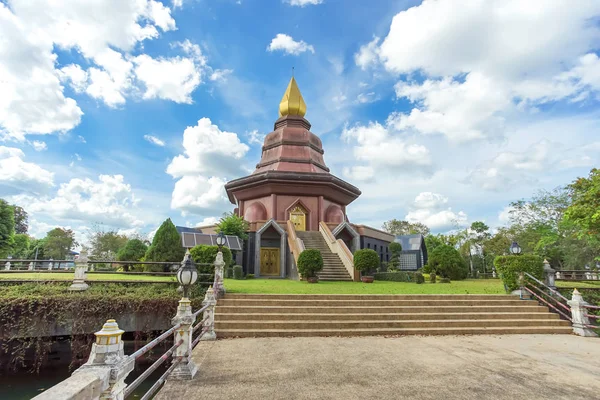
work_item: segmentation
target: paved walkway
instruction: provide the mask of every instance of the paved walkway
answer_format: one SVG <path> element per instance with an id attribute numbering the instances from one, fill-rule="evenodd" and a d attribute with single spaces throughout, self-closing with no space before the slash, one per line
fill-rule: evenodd
<path id="1" fill-rule="evenodd" d="M 600 339 L 563 335 L 509 335 L 505 336 L 433 336 L 331 338 L 266 338 L 221 340 L 214 342 L 201 342 L 194 351 L 194 358 L 200 370 L 193 382 L 168 382 L 158 395 L 156 400 L 189 399 L 259 399 L 263 400 L 284 399 L 440 399 L 445 400 L 462 399 L 600 399 Z"/>

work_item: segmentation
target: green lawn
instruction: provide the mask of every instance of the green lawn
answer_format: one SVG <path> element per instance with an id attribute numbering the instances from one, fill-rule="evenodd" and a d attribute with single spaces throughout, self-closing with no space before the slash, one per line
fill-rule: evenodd
<path id="1" fill-rule="evenodd" d="M 482 279 L 472 280 L 454 281 L 449 284 L 439 283 L 432 284 L 428 282 L 419 285 L 415 283 L 403 282 L 378 281 L 368 284 L 357 282 L 320 282 L 316 284 L 310 284 L 306 282 L 283 279 L 261 279 L 241 280 L 225 279 L 225 287 L 228 293 L 252 293 L 303 294 L 505 294 L 502 282 L 497 279 L 486 280 Z"/>
<path id="2" fill-rule="evenodd" d="M 600 288 L 600 281 L 590 281 L 586 282 L 578 281 L 574 282 L 570 281 L 557 281 L 555 282 L 557 287 L 576 288 Z"/>
<path id="3" fill-rule="evenodd" d="M 161 282 L 167 282 L 176 281 L 175 276 L 161 276 L 139 275 L 129 275 L 116 273 L 112 274 L 87 274 L 87 279 L 91 281 L 97 280 L 108 281 L 138 281 Z M 33 272 L 16 272 L 14 273 L 0 273 L 0 280 L 12 279 L 35 280 L 60 280 L 71 281 L 74 277 L 74 273 L 55 273 Z"/>

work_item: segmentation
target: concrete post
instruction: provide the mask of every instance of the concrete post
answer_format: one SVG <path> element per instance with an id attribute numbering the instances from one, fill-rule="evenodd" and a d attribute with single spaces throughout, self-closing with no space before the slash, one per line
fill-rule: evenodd
<path id="1" fill-rule="evenodd" d="M 555 289 L 556 288 L 555 283 L 555 270 L 551 268 L 549 263 L 545 258 L 544 260 L 544 268 L 543 266 L 544 274 L 544 283 L 549 287 L 553 289 Z"/>
<path id="2" fill-rule="evenodd" d="M 217 298 L 221 298 L 225 294 L 225 290 L 223 284 L 223 276 L 225 263 L 223 259 L 223 255 L 220 250 L 217 254 L 214 264 L 215 268 L 215 274 L 213 287 Z"/>
<path id="3" fill-rule="evenodd" d="M 580 293 L 577 289 L 574 289 L 572 299 L 567 302 L 571 308 L 572 320 L 573 331 L 576 335 L 590 337 L 594 337 L 598 336 L 594 331 L 585 325 L 590 325 L 589 319 L 586 315 L 586 308 L 583 306 L 587 305 Z"/>
<path id="4" fill-rule="evenodd" d="M 29 271 L 33 271 L 34 269 L 34 262 L 30 262 L 28 268 Z"/>
<path id="5" fill-rule="evenodd" d="M 95 333 L 96 341 L 93 345 L 88 361 L 81 367 L 75 371 L 74 375 L 83 371 L 110 369 L 110 373 L 109 377 L 108 388 L 102 392 L 99 399 L 106 400 L 124 400 L 125 379 L 129 373 L 133 370 L 135 360 L 124 355 L 124 349 L 121 337 L 124 331 L 119 328 L 117 323 L 114 319 L 110 319 L 104 324 L 103 329 Z"/>
<path id="6" fill-rule="evenodd" d="M 10 261 L 7 261 L 5 264 L 5 268 L 3 268 L 7 271 L 9 271 L 11 267 L 11 265 Z"/>
<path id="7" fill-rule="evenodd" d="M 558 280 L 562 279 L 562 276 L 560 271 L 557 271 L 556 274 L 556 280 Z"/>
<path id="8" fill-rule="evenodd" d="M 73 283 L 69 288 L 70 291 L 83 291 L 88 290 L 89 286 L 86 282 L 87 277 L 86 273 L 88 269 L 88 259 L 86 250 L 82 250 L 79 257 L 75 262 L 74 279 Z"/>
<path id="9" fill-rule="evenodd" d="M 497 274 L 495 269 L 496 268 L 492 269 L 492 274 L 493 278 L 497 278 Z"/>
<path id="10" fill-rule="evenodd" d="M 193 361 L 191 356 L 192 350 L 192 326 L 195 321 L 195 318 L 192 312 L 191 301 L 187 298 L 182 298 L 179 303 L 177 310 L 177 314 L 172 320 L 173 325 L 181 324 L 180 328 L 175 331 L 174 336 L 175 344 L 182 340 L 183 342 L 173 353 L 174 363 L 178 362 L 176 367 L 169 376 L 169 379 L 178 380 L 191 380 L 197 372 L 197 366 Z"/>
<path id="11" fill-rule="evenodd" d="M 588 280 L 592 280 L 592 276 L 591 272 L 585 272 L 585 279 Z"/>
<path id="12" fill-rule="evenodd" d="M 210 306 L 204 311 L 203 320 L 203 329 L 207 329 L 200 339 L 202 341 L 209 341 L 216 340 L 216 334 L 214 328 L 214 309 L 216 305 L 217 301 L 215 297 L 215 293 L 211 285 L 205 294 L 205 298 L 201 304 Z"/>
<path id="13" fill-rule="evenodd" d="M 51 257 L 49 260 L 48 270 L 52 270 L 53 268 L 53 260 Z"/>

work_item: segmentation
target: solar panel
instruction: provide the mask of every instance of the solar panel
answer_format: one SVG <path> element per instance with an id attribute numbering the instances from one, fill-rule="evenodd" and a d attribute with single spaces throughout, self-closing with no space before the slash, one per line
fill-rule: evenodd
<path id="1" fill-rule="evenodd" d="M 182 235 L 182 246 L 185 248 L 191 248 L 197 245 L 216 245 L 216 234 L 193 233 L 183 232 Z M 231 250 L 242 250 L 242 241 L 236 236 L 230 235 L 226 235 L 226 246 Z"/>

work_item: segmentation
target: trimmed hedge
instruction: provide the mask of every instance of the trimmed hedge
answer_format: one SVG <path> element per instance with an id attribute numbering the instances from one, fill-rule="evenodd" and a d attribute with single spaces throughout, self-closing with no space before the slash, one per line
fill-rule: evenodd
<path id="1" fill-rule="evenodd" d="M 210 274 L 214 274 L 214 262 L 218 252 L 218 246 L 204 245 L 197 245 L 190 250 L 190 254 L 196 265 L 198 273 Z M 226 267 L 232 263 L 232 254 L 229 248 L 224 247 L 222 249 L 223 257 Z M 211 277 L 211 281 L 215 278 L 213 277 Z"/>
<path id="2" fill-rule="evenodd" d="M 229 279 L 233 278 L 233 266 L 229 266 L 225 268 L 225 278 L 229 278 Z"/>
<path id="3" fill-rule="evenodd" d="M 368 272 L 376 269 L 379 267 L 380 263 L 379 255 L 372 249 L 363 249 L 355 251 L 353 259 L 355 269 L 362 272 Z"/>
<path id="4" fill-rule="evenodd" d="M 408 282 L 415 282 L 415 272 L 397 271 L 395 272 L 386 272 L 378 273 L 374 274 L 374 279 L 380 281 Z"/>
<path id="5" fill-rule="evenodd" d="M 323 266 L 323 259 L 321 254 L 319 250 L 315 249 L 306 249 L 299 255 L 298 260 L 298 270 L 302 277 L 306 278 L 310 277 L 314 277 L 318 271 L 322 270 Z"/>
<path id="6" fill-rule="evenodd" d="M 243 271 L 243 267 L 239 265 L 235 265 L 233 268 L 233 279 L 240 280 L 244 279 Z"/>
<path id="7" fill-rule="evenodd" d="M 418 272 L 416 273 L 415 274 L 415 281 L 417 284 L 421 284 L 425 283 L 425 279 L 422 273 Z"/>
<path id="8" fill-rule="evenodd" d="M 538 279 L 543 280 L 543 261 L 541 257 L 535 255 L 527 254 L 525 255 L 517 255 L 497 256 L 494 261 L 494 264 L 509 292 L 519 288 L 519 272 L 526 272 Z"/>

